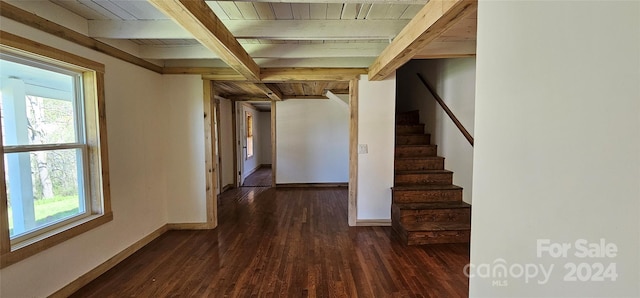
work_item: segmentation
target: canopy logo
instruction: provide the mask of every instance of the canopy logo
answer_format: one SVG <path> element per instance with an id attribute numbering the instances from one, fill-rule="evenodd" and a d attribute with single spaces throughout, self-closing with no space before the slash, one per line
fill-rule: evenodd
<path id="1" fill-rule="evenodd" d="M 464 274 L 470 278 L 477 278 L 492 279 L 492 286 L 498 286 L 503 287 L 508 286 L 511 280 L 521 280 L 525 283 L 535 282 L 540 285 L 547 284 L 554 274 L 557 265 L 557 271 L 562 271 L 562 281 L 571 282 L 593 282 L 616 281 L 618 277 L 616 263 L 606 261 L 616 258 L 619 249 L 615 243 L 608 242 L 603 237 L 596 242 L 590 242 L 585 239 L 579 239 L 573 242 L 554 242 L 549 239 L 536 239 L 536 258 L 541 259 L 550 259 L 556 263 L 515 263 L 511 264 L 501 257 L 490 263 L 476 264 L 467 264 L 464 268 Z M 573 262 L 569 259 L 581 260 L 581 262 Z M 567 260 L 563 263 L 558 262 L 562 260 Z"/>
<path id="2" fill-rule="evenodd" d="M 476 266 L 472 264 L 467 264 L 464 268 L 464 273 L 467 277 L 472 278 L 478 277 L 481 278 L 492 278 L 494 286 L 508 286 L 508 279 L 524 279 L 525 283 L 535 280 L 539 284 L 546 284 L 549 280 L 554 268 L 554 264 L 552 264 L 547 267 L 541 264 L 535 264 L 531 263 L 525 264 L 509 264 L 506 260 L 499 258 L 488 264 L 480 264 Z"/>

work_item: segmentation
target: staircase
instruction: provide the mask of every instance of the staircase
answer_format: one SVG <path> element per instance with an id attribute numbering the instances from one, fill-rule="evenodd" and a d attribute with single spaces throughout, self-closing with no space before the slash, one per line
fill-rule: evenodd
<path id="1" fill-rule="evenodd" d="M 470 205 L 462 201 L 462 188 L 452 184 L 453 172 L 444 169 L 444 158 L 437 155 L 437 145 L 430 145 L 430 135 L 424 133 L 424 124 L 420 123 L 418 110 L 396 114 L 395 180 L 392 193 L 393 197 L 392 208 L 392 227 L 406 245 L 436 244 L 443 243 L 468 243 L 470 239 L 470 224 L 471 214 Z"/>

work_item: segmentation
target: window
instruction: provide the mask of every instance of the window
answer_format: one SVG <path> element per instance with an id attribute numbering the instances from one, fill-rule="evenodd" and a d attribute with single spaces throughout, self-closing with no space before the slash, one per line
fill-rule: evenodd
<path id="1" fill-rule="evenodd" d="M 251 158 L 254 154 L 254 148 L 253 127 L 253 117 L 251 113 L 245 111 L 246 115 L 246 159 L 247 159 Z"/>
<path id="2" fill-rule="evenodd" d="M 106 157 L 106 136 L 103 108 L 102 82 L 104 65 L 42 45 L 32 48 L 26 40 L 3 32 L 0 48 L 0 103 L 2 151 L 0 185 L 1 267 L 9 265 L 103 223 L 111 220 Z"/>

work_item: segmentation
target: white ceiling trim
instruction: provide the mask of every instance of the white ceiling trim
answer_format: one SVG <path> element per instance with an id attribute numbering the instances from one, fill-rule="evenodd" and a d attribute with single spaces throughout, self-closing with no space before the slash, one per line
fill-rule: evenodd
<path id="1" fill-rule="evenodd" d="M 224 24 L 237 39 L 264 39 L 287 40 L 353 40 L 372 39 L 385 40 L 394 38 L 404 27 L 409 20 L 223 20 Z M 122 39 L 183 39 L 194 38 L 191 34 L 171 20 L 157 20 L 153 21 L 139 20 L 133 21 L 111 20 L 92 20 L 88 22 L 89 36 L 95 38 Z"/>
<path id="2" fill-rule="evenodd" d="M 353 57 L 376 57 L 383 51 L 387 44 L 381 43 L 329 43 L 325 44 L 244 44 L 242 45 L 252 58 L 279 58 L 286 59 L 309 58 Z M 146 59 L 214 59 L 219 57 L 202 45 L 193 45 L 191 46 L 140 46 L 140 57 Z"/>
<path id="3" fill-rule="evenodd" d="M 259 66 L 265 68 L 324 68 L 328 67 L 341 68 L 367 68 L 376 59 L 372 57 L 354 57 L 348 58 L 341 57 L 337 58 L 305 58 L 291 59 L 269 58 L 258 58 L 254 59 Z M 196 68 L 201 67 L 219 67 L 224 68 L 228 67 L 225 63 L 218 59 L 181 59 L 171 60 L 169 59 L 164 61 L 164 67 L 192 67 Z"/>

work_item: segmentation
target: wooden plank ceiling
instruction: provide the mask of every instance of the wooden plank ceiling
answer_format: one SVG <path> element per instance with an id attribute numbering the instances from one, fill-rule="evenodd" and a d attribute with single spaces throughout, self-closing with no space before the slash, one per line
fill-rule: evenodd
<path id="1" fill-rule="evenodd" d="M 327 90 L 337 93 L 348 93 L 348 81 L 357 75 L 369 72 L 370 78 L 381 79 L 411 58 L 436 58 L 470 56 L 475 55 L 476 13 L 474 0 L 333 0 L 288 0 L 284 2 L 273 0 L 232 1 L 170 0 L 49 0 L 54 4 L 85 18 L 88 24 L 88 36 L 108 43 L 127 43 L 138 50 L 134 56 L 156 63 L 164 68 L 163 73 L 197 73 L 214 81 L 217 95 L 239 100 L 279 100 L 291 98 L 322 97 Z M 334 76 L 307 70 L 310 68 L 332 69 Z M 437 27 L 437 35 L 431 32 L 429 26 Z M 20 7 L 19 0 L 7 1 Z M 425 18 L 432 22 L 428 25 Z"/>

